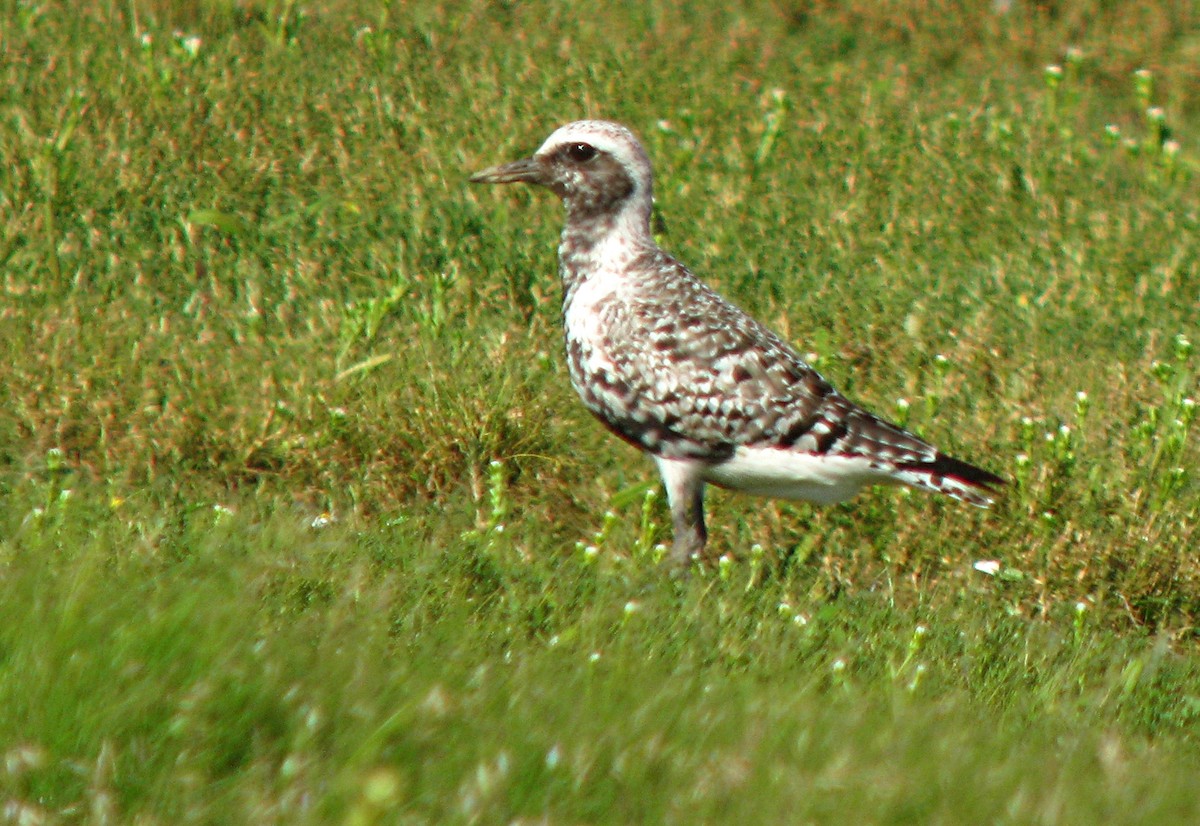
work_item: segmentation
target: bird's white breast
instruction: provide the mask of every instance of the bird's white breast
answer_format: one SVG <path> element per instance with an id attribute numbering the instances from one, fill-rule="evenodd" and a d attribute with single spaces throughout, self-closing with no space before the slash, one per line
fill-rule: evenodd
<path id="1" fill-rule="evenodd" d="M 564 319 L 568 338 L 580 345 L 589 364 L 584 366 L 591 369 L 610 367 L 606 331 L 612 322 L 611 307 L 613 302 L 624 300 L 624 293 L 630 287 L 626 274 L 627 267 L 634 254 L 634 247 L 618 222 L 618 231 L 607 233 L 586 253 L 575 257 L 573 261 L 578 280 L 565 308 Z"/>
<path id="2" fill-rule="evenodd" d="M 604 350 L 605 326 L 604 315 L 605 307 L 611 302 L 620 299 L 621 278 L 618 273 L 608 268 L 594 270 L 582 283 L 577 286 L 565 311 L 565 321 L 568 337 L 578 342 L 587 349 L 594 351 Z"/>

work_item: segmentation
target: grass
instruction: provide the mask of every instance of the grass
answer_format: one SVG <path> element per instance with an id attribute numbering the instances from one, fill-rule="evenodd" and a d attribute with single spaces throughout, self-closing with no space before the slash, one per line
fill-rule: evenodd
<path id="1" fill-rule="evenodd" d="M 1200 277 L 1198 19 L 1190 4 L 1022 3 L 751 3 L 734 10 L 704 6 L 508 4 L 89 3 L 78 9 L 12 0 L 0 4 L 0 610 L 0 817 L 11 823 L 872 822 L 1122 823 L 1195 821 L 1200 707 L 1200 563 L 1193 552 L 1200 508 L 1193 427 L 1197 373 L 1195 299 Z M 622 119 L 642 135 L 655 162 L 662 242 L 710 282 L 790 338 L 846 393 L 1013 481 L 992 512 L 889 489 L 828 510 L 714 493 L 709 522 L 721 563 L 679 584 L 655 566 L 670 523 L 650 465 L 594 424 L 571 394 L 562 360 L 554 254 L 560 207 L 534 191 L 468 189 L 469 172 L 530 152 L 555 125 L 584 115 Z"/>

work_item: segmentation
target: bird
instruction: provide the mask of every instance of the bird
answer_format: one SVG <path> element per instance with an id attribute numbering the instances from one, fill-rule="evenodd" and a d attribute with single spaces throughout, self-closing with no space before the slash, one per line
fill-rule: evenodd
<path id="1" fill-rule="evenodd" d="M 941 493 L 986 509 L 1005 482 L 1000 476 L 945 454 L 912 433 L 868 411 L 844 397 L 787 342 L 720 295 L 659 246 L 652 232 L 653 170 L 643 145 L 628 127 L 608 120 L 580 120 L 558 127 L 530 157 L 484 169 L 468 177 L 472 184 L 524 183 L 547 188 L 564 202 L 565 220 L 558 249 L 565 345 L 570 382 L 586 407 L 614 434 L 648 454 L 657 465 L 667 496 L 674 534 L 668 562 L 685 569 L 705 558 L 707 538 L 704 510 L 705 485 L 764 496 L 829 505 L 851 498 L 867 485 L 896 484 Z"/>

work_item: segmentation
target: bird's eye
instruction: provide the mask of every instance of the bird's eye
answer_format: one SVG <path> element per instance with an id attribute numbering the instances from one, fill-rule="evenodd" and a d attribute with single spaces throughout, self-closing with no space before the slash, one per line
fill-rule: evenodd
<path id="1" fill-rule="evenodd" d="M 569 159 L 575 162 L 580 163 L 586 162 L 597 156 L 597 151 L 595 147 L 585 143 L 576 143 L 569 145 L 566 149 L 566 154 Z"/>

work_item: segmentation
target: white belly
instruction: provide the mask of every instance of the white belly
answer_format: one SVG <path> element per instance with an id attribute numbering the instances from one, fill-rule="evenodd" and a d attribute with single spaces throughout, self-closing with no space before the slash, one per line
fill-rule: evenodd
<path id="1" fill-rule="evenodd" d="M 706 469 L 703 476 L 706 481 L 724 488 L 763 496 L 804 500 L 824 505 L 837 503 L 853 497 L 865 486 L 891 481 L 887 473 L 871 466 L 868 460 L 861 457 L 827 456 L 799 453 L 785 449 L 739 447 L 730 459 Z"/>

